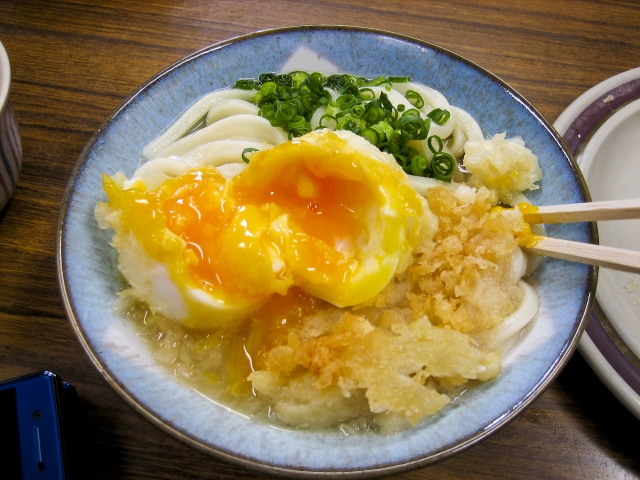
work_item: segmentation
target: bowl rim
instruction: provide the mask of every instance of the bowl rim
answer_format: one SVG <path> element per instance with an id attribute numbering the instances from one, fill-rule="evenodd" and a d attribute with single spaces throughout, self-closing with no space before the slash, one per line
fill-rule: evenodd
<path id="1" fill-rule="evenodd" d="M 58 282 L 65 311 L 78 340 L 94 366 L 106 381 L 127 404 L 158 428 L 185 444 L 219 459 L 255 472 L 299 478 L 319 477 L 328 478 L 360 477 L 365 478 L 384 476 L 404 472 L 436 463 L 459 453 L 486 438 L 510 422 L 536 400 L 557 377 L 572 355 L 585 328 L 593 304 L 598 273 L 598 267 L 590 267 L 585 297 L 582 303 L 580 318 L 569 341 L 564 345 L 564 349 L 549 368 L 547 373 L 525 398 L 508 412 L 478 433 L 455 445 L 425 457 L 417 458 L 398 464 L 355 470 L 336 471 L 303 469 L 266 464 L 237 454 L 231 454 L 200 442 L 178 429 L 167 424 L 158 416 L 149 411 L 129 393 L 123 385 L 106 370 L 89 344 L 76 315 L 70 296 L 63 261 L 63 242 L 70 198 L 77 178 L 90 152 L 108 124 L 125 109 L 134 102 L 139 94 L 177 68 L 201 56 L 245 40 L 297 31 L 345 31 L 374 34 L 418 45 L 440 52 L 474 68 L 498 84 L 522 103 L 549 133 L 565 155 L 580 190 L 587 200 L 591 199 L 585 180 L 573 156 L 556 130 L 520 93 L 497 76 L 469 59 L 436 44 L 410 36 L 380 29 L 359 26 L 318 24 L 293 26 L 261 30 L 233 37 L 204 47 L 180 59 L 156 74 L 136 89 L 110 114 L 87 142 L 77 160 L 65 189 L 58 218 L 56 236 L 56 265 Z M 598 243 L 597 227 L 593 222 L 589 227 L 589 236 L 592 243 Z"/>
<path id="2" fill-rule="evenodd" d="M 11 69 L 8 55 L 4 46 L 0 40 L 0 112 L 2 112 L 8 103 L 11 80 Z"/>

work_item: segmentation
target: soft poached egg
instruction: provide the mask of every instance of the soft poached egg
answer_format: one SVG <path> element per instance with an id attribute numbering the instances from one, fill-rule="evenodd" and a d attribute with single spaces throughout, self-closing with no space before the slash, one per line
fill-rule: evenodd
<path id="1" fill-rule="evenodd" d="M 408 267 L 415 247 L 433 234 L 438 223 L 422 197 L 417 194 L 394 159 L 352 132 L 321 130 L 254 154 L 248 167 L 231 179 L 225 178 L 214 166 L 196 166 L 167 181 L 152 191 L 139 179 L 125 183 L 105 175 L 103 183 L 109 202 L 97 205 L 96 216 L 104 227 L 114 228 L 116 234 L 112 243 L 120 250 L 119 267 L 132 287 L 132 293 L 148 303 L 151 309 L 191 327 L 214 327 L 228 325 L 247 316 L 275 295 L 285 295 L 294 286 L 316 297 L 339 307 L 353 306 L 369 300 L 381 291 L 394 276 Z"/>

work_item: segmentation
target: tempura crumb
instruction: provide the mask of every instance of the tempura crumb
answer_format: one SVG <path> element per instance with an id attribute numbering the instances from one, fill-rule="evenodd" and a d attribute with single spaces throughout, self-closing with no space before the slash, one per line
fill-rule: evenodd
<path id="1" fill-rule="evenodd" d="M 302 393 L 292 385 L 313 386 L 321 396 L 339 386 L 344 397 L 359 397 L 364 393 L 371 414 L 399 414 L 411 426 L 442 409 L 469 381 L 489 381 L 501 373 L 501 358 L 499 352 L 487 351 L 473 336 L 493 327 L 517 308 L 523 295 L 511 270 L 512 253 L 518 248 L 513 232 L 521 228 L 522 216 L 493 209 L 488 189 L 464 187 L 456 193 L 438 186 L 428 191 L 427 200 L 432 211 L 439 217 L 439 227 L 431 244 L 416 251 L 413 263 L 403 275 L 398 276 L 373 300 L 349 311 L 328 308 L 325 314 L 317 314 L 303 320 L 296 346 L 275 347 L 269 354 L 264 369 L 249 376 L 257 393 L 265 396 L 276 405 L 276 411 L 283 411 L 278 405 L 297 404 L 297 415 L 308 405 L 309 416 L 305 423 L 324 422 L 322 415 L 315 421 L 317 399 L 302 401 Z M 289 390 L 265 388 L 264 379 L 266 374 L 279 385 L 290 385 Z M 280 418 L 291 424 L 291 415 L 286 414 Z"/>
<path id="2" fill-rule="evenodd" d="M 521 275 L 512 268 L 515 252 L 519 252 L 515 235 L 524 226 L 520 211 L 496 208 L 494 196 L 488 189 L 462 186 L 455 191 L 442 187 L 429 188 L 426 198 L 430 209 L 438 219 L 435 235 L 414 252 L 412 263 L 369 302 L 350 308 L 338 308 L 295 289 L 265 306 L 239 331 L 197 332 L 165 319 L 159 314 L 146 315 L 143 326 L 151 343 L 156 346 L 155 357 L 203 391 L 241 411 L 268 416 L 271 421 L 299 428 L 336 428 L 358 431 L 373 429 L 383 434 L 392 434 L 415 425 L 441 410 L 464 390 L 474 383 L 490 381 L 499 375 L 502 367 L 500 351 L 487 349 L 481 341 L 483 335 L 516 310 L 524 294 L 517 284 Z"/>

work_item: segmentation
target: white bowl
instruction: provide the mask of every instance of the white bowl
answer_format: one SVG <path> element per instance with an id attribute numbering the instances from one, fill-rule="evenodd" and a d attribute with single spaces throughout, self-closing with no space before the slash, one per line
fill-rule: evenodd
<path id="1" fill-rule="evenodd" d="M 580 96 L 559 116 L 554 125 L 563 136 L 570 151 L 574 152 L 595 200 L 616 200 L 637 198 L 640 186 L 640 67 L 618 74 L 594 86 Z M 640 275 L 606 269 L 600 269 L 596 297 L 599 308 L 594 308 L 578 347 L 581 353 L 602 381 L 633 414 L 640 419 L 640 325 L 637 320 L 640 312 Z M 640 251 L 640 220 L 605 221 L 598 224 L 601 243 L 608 246 Z"/>
<path id="2" fill-rule="evenodd" d="M 11 78 L 11 73 L 9 59 L 2 43 L 0 43 L 0 211 L 4 208 L 14 191 L 17 183 L 22 161 L 22 150 L 19 131 L 16 117 L 10 103 L 9 94 Z"/>

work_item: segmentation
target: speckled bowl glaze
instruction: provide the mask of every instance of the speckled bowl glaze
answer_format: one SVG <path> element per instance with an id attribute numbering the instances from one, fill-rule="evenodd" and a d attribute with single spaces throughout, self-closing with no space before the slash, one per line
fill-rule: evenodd
<path id="1" fill-rule="evenodd" d="M 422 425 L 389 438 L 371 433 L 352 436 L 277 428 L 230 411 L 179 382 L 172 374 L 155 363 L 127 319 L 116 316 L 110 307 L 121 285 L 109 241 L 110 233 L 99 229 L 92 213 L 96 202 L 105 199 L 101 184 L 101 174 L 122 171 L 129 177 L 140 163 L 140 151 L 195 100 L 212 90 L 232 85 L 237 78 L 254 77 L 263 72 L 299 69 L 326 71 L 339 70 L 370 77 L 381 75 L 407 75 L 444 93 L 450 103 L 471 112 L 487 136 L 506 131 L 508 137 L 520 136 L 539 158 L 545 177 L 530 199 L 540 205 L 587 201 L 589 197 L 582 177 L 554 130 L 524 98 L 495 76 L 466 59 L 434 45 L 397 34 L 361 28 L 321 26 L 289 28 L 260 32 L 226 41 L 198 51 L 161 72 L 129 97 L 88 143 L 69 182 L 59 220 L 58 245 L 58 270 L 63 299 L 71 322 L 85 350 L 104 377 L 125 400 L 156 425 L 190 445 L 250 469 L 291 476 L 368 476 L 385 475 L 433 463 L 452 455 L 487 437 L 527 407 L 555 377 L 569 358 L 584 327 L 593 296 L 596 273 L 595 268 L 548 258 L 531 280 L 542 301 L 539 316 L 504 363 L 504 373 L 492 382 L 473 388 Z M 596 241 L 596 232 L 587 224 L 548 226 L 550 236 L 584 242 Z"/>

